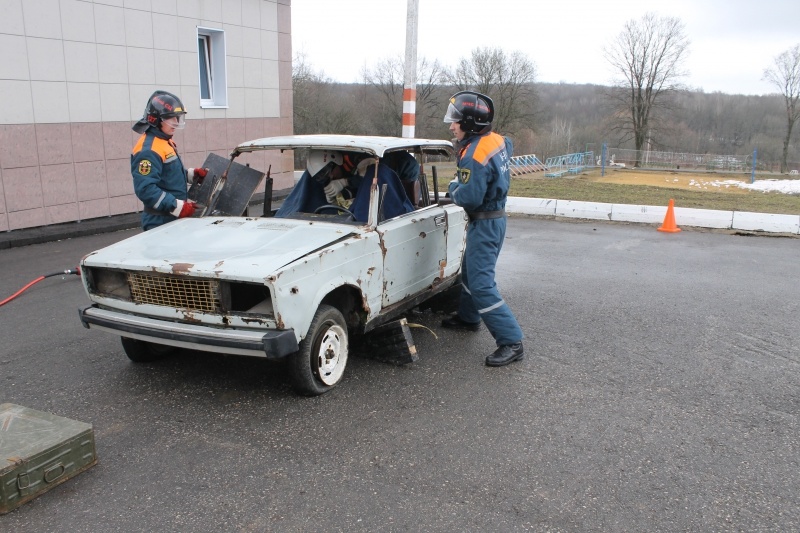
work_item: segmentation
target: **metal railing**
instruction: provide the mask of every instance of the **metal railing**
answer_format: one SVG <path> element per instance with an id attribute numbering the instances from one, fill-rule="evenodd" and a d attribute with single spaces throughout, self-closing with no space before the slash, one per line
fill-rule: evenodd
<path id="1" fill-rule="evenodd" d="M 593 150 L 585 152 L 568 154 L 547 158 L 545 162 L 547 169 L 546 177 L 560 177 L 568 173 L 577 174 L 586 168 L 595 166 L 595 159 Z"/>
<path id="2" fill-rule="evenodd" d="M 537 172 L 546 170 L 546 165 L 534 154 L 527 155 L 515 156 L 511 158 L 510 170 L 511 176 L 515 176 Z"/>

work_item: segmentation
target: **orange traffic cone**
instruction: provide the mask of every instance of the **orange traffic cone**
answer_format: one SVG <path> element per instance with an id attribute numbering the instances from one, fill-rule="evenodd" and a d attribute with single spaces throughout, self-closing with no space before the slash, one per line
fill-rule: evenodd
<path id="1" fill-rule="evenodd" d="M 676 233 L 682 230 L 676 226 L 674 211 L 674 200 L 670 198 L 667 211 L 663 223 L 661 227 L 657 228 L 658 231 L 665 232 Z"/>

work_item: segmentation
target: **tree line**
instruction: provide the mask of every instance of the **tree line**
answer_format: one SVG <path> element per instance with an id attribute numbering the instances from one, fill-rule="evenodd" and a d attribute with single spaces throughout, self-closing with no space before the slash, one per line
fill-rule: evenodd
<path id="1" fill-rule="evenodd" d="M 626 23 L 618 37 L 604 49 L 608 64 L 617 77 L 612 85 L 538 83 L 535 63 L 519 51 L 509 53 L 499 48 L 477 48 L 451 68 L 428 58 L 419 59 L 417 69 L 416 136 L 423 138 L 449 138 L 449 132 L 442 120 L 450 95 L 460 90 L 475 90 L 491 96 L 496 106 L 494 129 L 513 139 L 516 155 L 535 153 L 540 159 L 590 149 L 598 150 L 601 142 L 618 148 L 645 149 L 702 154 L 749 155 L 757 148 L 759 162 L 778 167 L 783 172 L 800 167 L 800 146 L 792 130 L 800 112 L 800 45 L 777 56 L 763 74 L 781 93 L 759 96 L 712 93 L 686 89 L 679 81 L 684 74 L 681 68 L 689 42 L 680 19 L 650 15 Z M 294 133 L 331 133 L 400 136 L 402 131 L 402 103 L 404 64 L 402 57 L 387 58 L 362 70 L 359 83 L 336 83 L 314 68 L 300 55 L 293 62 Z"/>

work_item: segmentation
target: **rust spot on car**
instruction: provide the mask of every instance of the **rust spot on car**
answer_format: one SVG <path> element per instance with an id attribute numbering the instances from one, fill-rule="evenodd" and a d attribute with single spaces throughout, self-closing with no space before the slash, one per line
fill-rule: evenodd
<path id="1" fill-rule="evenodd" d="M 423 239 L 427 237 L 427 236 L 426 232 L 420 232 L 419 237 Z"/>
<path id="2" fill-rule="evenodd" d="M 200 323 L 200 320 L 195 317 L 193 312 L 189 311 L 185 311 L 183 315 L 184 316 L 184 320 L 189 322 Z"/>
<path id="3" fill-rule="evenodd" d="M 373 274 L 376 267 L 372 266 L 373 267 L 369 267 L 367 271 L 367 274 L 371 275 Z"/>
<path id="4" fill-rule="evenodd" d="M 285 324 L 279 312 L 277 315 L 276 313 L 276 327 L 281 330 L 285 328 Z"/>
<path id="5" fill-rule="evenodd" d="M 221 260 L 223 261 L 219 261 L 216 265 L 215 263 L 214 268 L 218 268 L 222 266 L 224 264 L 224 260 Z"/>
<path id="6" fill-rule="evenodd" d="M 380 237 L 379 242 L 379 246 L 382 252 L 382 255 L 385 261 L 386 252 L 387 254 L 387 249 L 386 245 L 384 241 L 384 236 L 383 234 L 379 232 Z"/>
<path id="7" fill-rule="evenodd" d="M 266 325 L 267 321 L 263 319 L 255 318 L 248 318 L 242 317 L 242 321 L 247 324 L 251 324 Z"/>
<path id="8" fill-rule="evenodd" d="M 171 265 L 172 273 L 177 274 L 187 274 L 194 265 L 189 263 L 175 263 Z"/>
<path id="9" fill-rule="evenodd" d="M 291 288 L 290 291 L 291 294 L 298 294 L 300 290 L 299 287 L 295 286 Z"/>
<path id="10" fill-rule="evenodd" d="M 440 278 L 444 278 L 444 272 L 447 265 L 447 261 L 442 259 L 439 263 L 439 276 Z"/>

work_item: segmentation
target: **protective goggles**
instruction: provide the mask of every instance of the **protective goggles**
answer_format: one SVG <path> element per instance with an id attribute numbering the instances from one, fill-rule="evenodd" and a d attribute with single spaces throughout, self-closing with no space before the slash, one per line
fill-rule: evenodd
<path id="1" fill-rule="evenodd" d="M 184 129 L 185 125 L 185 117 L 184 113 L 179 115 L 170 117 L 162 119 L 162 123 L 163 123 L 177 130 Z"/>
<path id="2" fill-rule="evenodd" d="M 446 123 L 457 123 L 462 121 L 464 117 L 462 113 L 457 109 L 453 103 L 449 103 L 445 116 L 443 120 Z"/>

